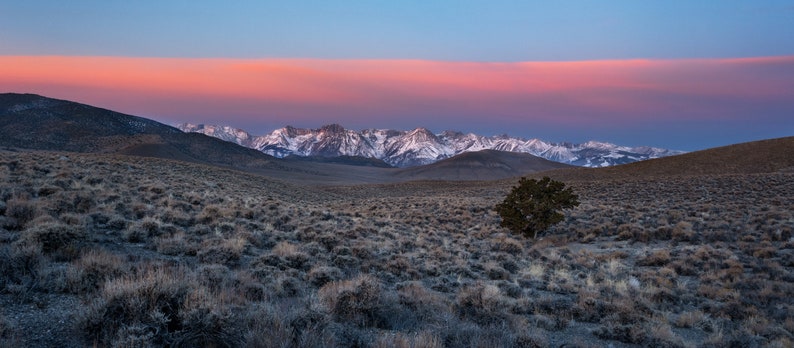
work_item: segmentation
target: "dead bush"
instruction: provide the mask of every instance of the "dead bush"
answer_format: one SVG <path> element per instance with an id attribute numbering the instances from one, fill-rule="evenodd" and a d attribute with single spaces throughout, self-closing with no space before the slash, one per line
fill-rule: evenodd
<path id="1" fill-rule="evenodd" d="M 20 229 L 25 227 L 27 223 L 34 219 L 37 215 L 37 205 L 29 200 L 20 198 L 7 200 L 6 204 L 5 215 L 13 220 L 6 222 L 8 228 L 14 230 Z"/>
<path id="2" fill-rule="evenodd" d="M 0 316 L 0 346 L 7 347 L 21 347 L 25 345 L 21 339 L 21 335 L 4 316 Z"/>
<path id="3" fill-rule="evenodd" d="M 234 266 L 238 265 L 241 257 L 247 246 L 247 241 L 241 237 L 226 239 L 219 242 L 216 240 L 208 240 L 203 247 L 198 250 L 196 254 L 200 261 L 204 263 L 213 263 L 224 264 L 230 266 Z"/>
<path id="4" fill-rule="evenodd" d="M 335 281 L 340 280 L 343 276 L 342 272 L 339 268 L 330 266 L 315 266 L 310 269 L 306 276 L 307 280 L 310 284 L 316 287 L 321 287 L 326 284 Z"/>
<path id="5" fill-rule="evenodd" d="M 405 334 L 400 332 L 394 333 L 384 333 L 379 336 L 374 345 L 375 348 L 409 348 L 414 347 L 439 348 L 444 347 L 443 342 L 439 337 L 430 332 L 423 331 L 415 334 Z"/>
<path id="6" fill-rule="evenodd" d="M 658 267 L 666 265 L 670 260 L 670 255 L 669 250 L 664 249 L 658 250 L 653 252 L 638 260 L 637 264 L 641 266 L 653 266 Z"/>
<path id="7" fill-rule="evenodd" d="M 498 238 L 492 242 L 492 250 L 499 252 L 505 252 L 514 255 L 520 254 L 524 249 L 522 243 L 515 239 L 509 237 L 503 236 Z"/>
<path id="8" fill-rule="evenodd" d="M 499 288 L 490 284 L 479 282 L 472 285 L 465 287 L 458 293 L 455 305 L 457 311 L 461 317 L 475 322 L 481 325 L 493 325 L 501 322 L 505 320 L 506 313 L 504 312 L 507 308 L 507 303 Z"/>
<path id="9" fill-rule="evenodd" d="M 248 330 L 245 336 L 244 346 L 258 348 L 283 347 L 299 347 L 316 348 L 335 347 L 339 346 L 332 332 L 328 330 L 326 320 L 321 314 L 306 309 L 304 304 L 277 309 L 272 305 L 268 305 L 258 306 L 247 313 L 246 318 Z"/>
<path id="10" fill-rule="evenodd" d="M 21 237 L 17 243 L 23 243 L 39 245 L 43 253 L 50 255 L 57 260 L 70 260 L 78 256 L 81 244 L 86 237 L 85 231 L 82 227 L 72 226 L 61 223 L 44 223 L 28 228 L 21 233 Z"/>
<path id="11" fill-rule="evenodd" d="M 134 343 L 162 346 L 204 346 L 227 347 L 235 346 L 240 336 L 232 334 L 236 331 L 233 319 L 216 299 L 207 297 L 208 292 L 195 281 L 185 269 L 167 269 L 149 266 L 132 275 L 111 280 L 105 283 L 99 295 L 81 316 L 80 325 L 88 342 L 94 342 L 106 346 L 116 346 Z"/>
<path id="12" fill-rule="evenodd" d="M 689 242 L 694 241 L 695 236 L 695 232 L 693 231 L 693 227 L 692 223 L 685 221 L 681 221 L 676 223 L 671 233 L 671 239 L 681 242 Z"/>
<path id="13" fill-rule="evenodd" d="M 427 323 L 439 321 L 439 319 L 450 312 L 450 304 L 448 300 L 439 293 L 426 288 L 420 282 L 410 282 L 399 287 L 397 293 L 399 303 L 403 306 L 407 307 L 416 317 L 421 323 Z"/>
<path id="14" fill-rule="evenodd" d="M 615 340 L 626 343 L 635 344 L 642 344 L 647 339 L 648 335 L 645 328 L 641 323 L 631 324 L 616 324 L 610 323 L 601 326 L 596 330 L 593 333 L 596 337 L 607 340 Z"/>
<path id="15" fill-rule="evenodd" d="M 377 279 L 369 275 L 362 275 L 350 280 L 337 281 L 326 284 L 318 291 L 318 299 L 327 311 L 338 321 L 351 323 L 363 327 L 367 327 L 378 326 L 383 318 L 379 317 L 379 312 L 381 305 L 381 284 Z"/>
<path id="16" fill-rule="evenodd" d="M 34 244 L 16 244 L 14 245 L 0 245 L 0 290 L 11 288 L 25 289 L 25 291 L 32 290 L 38 280 L 40 268 L 48 261 L 42 253 L 40 245 Z"/>
<path id="17" fill-rule="evenodd" d="M 126 273 L 127 269 L 123 259 L 118 256 L 102 250 L 90 250 L 79 258 L 73 261 L 66 274 L 67 290 L 73 293 L 80 294 L 90 293 L 96 291 L 107 280 L 121 276 Z"/>

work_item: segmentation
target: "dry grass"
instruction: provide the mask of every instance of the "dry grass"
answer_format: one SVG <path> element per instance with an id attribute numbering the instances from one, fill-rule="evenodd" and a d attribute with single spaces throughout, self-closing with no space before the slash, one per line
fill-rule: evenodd
<path id="1" fill-rule="evenodd" d="M 590 180 L 568 178 L 583 203 L 543 237 L 530 242 L 501 229 L 492 207 L 506 194 L 513 182 L 450 183 L 434 182 L 334 187 L 298 186 L 234 171 L 156 159 L 27 152 L 0 152 L 0 329 L 0 344 L 79 346 L 170 346 L 339 347 L 578 346 L 788 346 L 794 339 L 794 309 L 789 294 L 794 293 L 794 174 L 708 175 L 644 179 Z M 55 310 L 80 319 L 66 325 L 50 322 L 45 314 Z M 39 339 L 32 333 L 44 326 L 53 331 L 52 339 Z"/>

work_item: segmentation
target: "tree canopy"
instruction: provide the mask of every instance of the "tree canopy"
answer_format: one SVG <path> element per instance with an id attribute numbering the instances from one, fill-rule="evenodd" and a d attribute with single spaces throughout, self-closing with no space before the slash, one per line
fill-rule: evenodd
<path id="1" fill-rule="evenodd" d="M 509 229 L 516 234 L 520 234 L 528 238 L 535 238 L 537 234 L 546 230 L 551 226 L 564 220 L 564 216 L 559 210 L 572 208 L 579 205 L 578 197 L 570 187 L 566 188 L 564 183 L 545 177 L 539 180 L 522 177 L 518 183 L 505 198 L 503 202 L 496 205 L 495 209 L 502 219 L 500 225 Z"/>

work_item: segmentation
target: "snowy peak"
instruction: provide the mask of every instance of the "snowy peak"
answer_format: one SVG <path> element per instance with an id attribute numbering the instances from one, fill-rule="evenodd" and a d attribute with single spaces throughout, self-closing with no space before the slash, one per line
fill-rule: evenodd
<path id="1" fill-rule="evenodd" d="M 243 130 L 227 126 L 220 126 L 200 124 L 196 125 L 187 123 L 176 126 L 184 132 L 191 132 L 203 134 L 248 147 L 251 143 L 253 137 L 250 134 Z"/>
<path id="2" fill-rule="evenodd" d="M 385 143 L 384 161 L 393 165 L 405 167 L 410 166 L 429 164 L 456 154 L 434 134 L 425 128 L 417 128 L 417 129 L 387 138 L 390 140 Z"/>
<path id="3" fill-rule="evenodd" d="M 456 131 L 446 130 L 439 135 L 439 138 L 451 145 L 456 153 L 471 152 L 489 149 L 495 149 L 494 142 L 492 139 L 470 133 L 466 134 Z M 506 150 L 512 152 L 511 150 Z"/>
<path id="4" fill-rule="evenodd" d="M 338 124 L 329 124 L 331 125 L 326 125 L 320 128 L 319 131 L 322 135 L 324 133 L 327 134 L 341 134 L 346 132 L 345 128 Z"/>
<path id="5" fill-rule="evenodd" d="M 462 153 L 488 150 L 527 153 L 553 161 L 585 167 L 602 167 L 679 154 L 684 152 L 643 146 L 633 148 L 597 141 L 590 141 L 580 144 L 546 142 L 542 140 L 516 138 L 505 135 L 486 136 L 449 130 L 436 134 L 425 128 L 418 128 L 408 131 L 383 129 L 349 130 L 338 124 L 325 125 L 317 129 L 306 129 L 287 126 L 262 136 L 253 136 L 243 130 L 221 126 L 182 124 L 177 127 L 185 132 L 198 132 L 252 148 L 276 157 L 285 157 L 290 155 L 327 157 L 350 156 L 377 158 L 394 166 L 407 167 L 433 163 Z"/>
<path id="6" fill-rule="evenodd" d="M 365 157 L 377 157 L 375 152 L 371 145 L 361 133 L 346 129 L 339 125 L 334 124 L 322 127 L 317 134 L 310 145 L 310 153 L 315 156 L 328 157 L 334 157 L 342 155 L 347 155 Z"/>

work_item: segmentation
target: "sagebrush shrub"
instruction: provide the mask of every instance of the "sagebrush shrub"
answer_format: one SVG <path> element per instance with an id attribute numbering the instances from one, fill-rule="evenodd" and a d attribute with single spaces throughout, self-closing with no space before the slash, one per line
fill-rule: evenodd
<path id="1" fill-rule="evenodd" d="M 16 198 L 18 199 L 11 199 L 6 202 L 5 215 L 10 218 L 14 219 L 14 226 L 9 226 L 16 228 L 23 228 L 27 223 L 35 218 L 37 213 L 37 209 L 35 204 L 29 200 Z"/>
<path id="2" fill-rule="evenodd" d="M 6 288 L 6 286 L 19 285 L 29 287 L 35 283 L 37 277 L 41 266 L 46 263 L 46 259 L 42 253 L 39 245 L 22 243 L 11 246 L 0 246 L 0 289 Z"/>
<path id="3" fill-rule="evenodd" d="M 641 266 L 663 266 L 670 262 L 671 257 L 669 251 L 664 249 L 661 249 L 648 254 L 643 258 L 638 260 L 637 264 Z"/>
<path id="4" fill-rule="evenodd" d="M 375 348 L 407 348 L 412 347 L 435 348 L 439 348 L 444 347 L 442 339 L 430 332 L 426 331 L 413 334 L 393 333 L 385 333 L 378 337 L 374 345 Z"/>
<path id="5" fill-rule="evenodd" d="M 83 313 L 80 323 L 90 342 L 96 342 L 103 346 L 124 346 L 124 344 L 139 342 L 146 345 L 165 346 L 205 346 L 226 347 L 235 346 L 241 335 L 237 331 L 235 322 L 218 297 L 212 296 L 212 292 L 197 282 L 194 276 L 185 269 L 166 269 L 159 267 L 149 266 L 134 272 L 132 276 L 121 277 L 107 281 L 102 288 L 97 299 Z"/>
<path id="6" fill-rule="evenodd" d="M 66 277 L 67 286 L 68 290 L 74 293 L 88 293 L 93 292 L 103 285 L 106 280 L 118 277 L 123 275 L 127 269 L 123 259 L 120 257 L 103 250 L 90 250 L 82 255 L 81 257 L 72 262 L 72 266 L 67 270 Z"/>
<path id="7" fill-rule="evenodd" d="M 42 252 L 46 254 L 51 254 L 55 256 L 59 259 L 69 260 L 75 257 L 79 254 L 79 249 L 86 236 L 85 230 L 81 227 L 68 225 L 59 223 L 50 223 L 38 224 L 23 231 L 19 243 L 35 244 L 40 246 Z"/>
<path id="8" fill-rule="evenodd" d="M 377 322 L 377 316 L 379 308 L 381 304 L 381 285 L 378 279 L 368 275 L 362 275 L 351 280 L 339 281 L 335 281 L 327 284 L 318 290 L 318 296 L 321 303 L 338 321 L 354 323 L 360 326 L 374 326 Z"/>
<path id="9" fill-rule="evenodd" d="M 461 290 L 457 295 L 456 308 L 461 316 L 471 320 L 482 325 L 490 325 L 502 322 L 505 318 L 505 311 L 506 303 L 499 288 L 493 285 L 484 283 L 476 283 Z"/>
<path id="10" fill-rule="evenodd" d="M 234 238 L 222 240 L 212 239 L 207 240 L 204 246 L 198 250 L 196 254 L 201 262 L 208 263 L 215 263 L 233 266 L 237 265 L 247 245 L 247 241 L 239 236 Z"/>
<path id="11" fill-rule="evenodd" d="M 330 282 L 340 280 L 342 277 L 342 272 L 339 268 L 330 266 L 315 266 L 307 273 L 306 277 L 309 283 L 311 283 L 313 286 L 320 287 Z"/>

